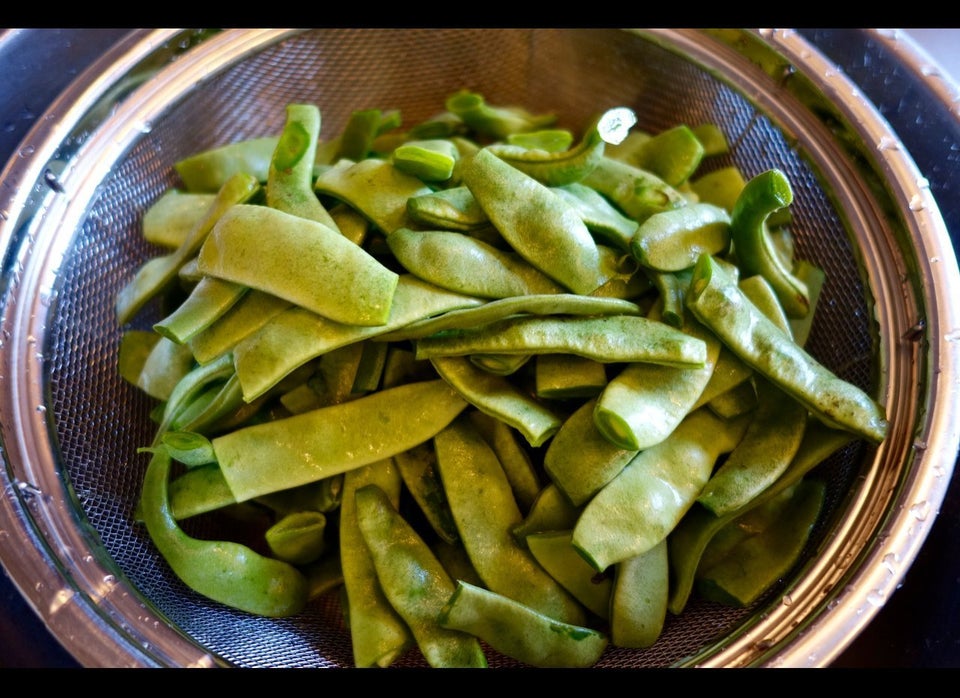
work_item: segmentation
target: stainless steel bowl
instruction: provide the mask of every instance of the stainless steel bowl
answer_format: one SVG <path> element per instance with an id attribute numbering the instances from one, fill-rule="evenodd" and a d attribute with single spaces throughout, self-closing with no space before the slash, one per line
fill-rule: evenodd
<path id="1" fill-rule="evenodd" d="M 279 131 L 288 101 L 315 101 L 322 110 L 325 133 L 335 133 L 355 108 L 399 108 L 410 123 L 430 116 L 456 88 L 470 87 L 494 102 L 555 111 L 574 129 L 604 107 L 628 105 L 638 113 L 641 127 L 653 131 L 680 123 L 716 122 L 734 145 L 728 160 L 750 175 L 773 165 L 786 171 L 794 187 L 798 251 L 826 269 L 828 280 L 809 348 L 825 365 L 879 397 L 890 419 L 890 436 L 878 447 L 856 443 L 820 466 L 829 488 L 828 505 L 802 561 L 778 589 L 743 611 L 694 601 L 681 616 L 670 618 L 658 643 L 647 651 L 610 649 L 598 666 L 825 666 L 864 628 L 902 579 L 926 537 L 949 483 L 960 440 L 958 418 L 960 311 L 949 302 L 960 276 L 942 217 L 926 182 L 897 136 L 842 71 L 793 30 L 337 29 L 316 30 L 134 31 L 73 83 L 37 124 L 1 175 L 0 236 L 4 265 L 0 399 L 4 494 L 0 502 L 0 561 L 57 638 L 84 666 L 152 666 L 327 667 L 350 665 L 349 643 L 334 594 L 293 620 L 253 618 L 199 599 L 172 575 L 132 516 L 145 463 L 135 450 L 150 437 L 149 404 L 121 381 L 115 368 L 120 331 L 112 311 L 115 293 L 151 251 L 138 235 L 144 209 L 175 181 L 171 163 L 200 149 Z M 492 667 L 515 664 L 505 658 L 491 660 Z M 397 665 L 421 665 L 411 656 Z"/>

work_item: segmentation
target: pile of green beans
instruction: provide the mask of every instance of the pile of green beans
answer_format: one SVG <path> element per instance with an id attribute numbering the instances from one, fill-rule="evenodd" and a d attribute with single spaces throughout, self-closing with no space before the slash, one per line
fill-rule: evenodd
<path id="1" fill-rule="evenodd" d="M 657 642 L 668 614 L 681 614 L 692 592 L 716 603 L 749 606 L 774 587 L 799 559 L 822 507 L 825 487 L 810 474 L 826 457 L 853 441 L 882 442 L 888 429 L 882 406 L 869 394 L 836 376 L 803 348 L 825 275 L 812 261 L 793 257 L 790 183 L 776 168 L 750 177 L 717 163 L 727 144 L 715 124 L 680 125 L 657 134 L 640 131 L 630 108 L 607 109 L 579 135 L 560 126 L 556 115 L 494 104 L 465 89 L 450 96 L 436 116 L 405 128 L 398 110 L 358 109 L 335 136 L 321 139 L 320 109 L 313 104 L 289 104 L 281 134 L 227 144 L 176 162 L 181 185 L 166 192 L 143 215 L 143 237 L 164 252 L 145 262 L 116 298 L 122 377 L 154 401 L 155 438 L 140 451 L 149 458 L 136 517 L 174 573 L 200 596 L 252 614 L 290 617 L 327 594 L 338 594 L 357 667 L 386 667 L 413 651 L 432 667 L 487 667 L 489 650 L 536 667 L 593 667 L 609 647 L 646 649 Z M 244 518 L 259 533 L 243 540 L 207 540 L 189 535 L 182 522 L 201 515 Z M 148 328 L 139 325 L 149 307 L 161 317 Z"/>

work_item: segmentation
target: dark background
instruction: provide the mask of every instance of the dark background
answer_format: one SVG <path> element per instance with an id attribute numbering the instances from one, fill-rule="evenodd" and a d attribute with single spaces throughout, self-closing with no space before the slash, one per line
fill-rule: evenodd
<path id="1" fill-rule="evenodd" d="M 834 663 L 833 668 L 960 668 L 960 467 L 957 468 L 935 523 L 902 584 L 866 628 Z M 956 250 L 960 231 L 960 120 L 931 90 L 861 29 L 804 29 L 799 31 L 845 70 L 893 127 L 928 181 L 950 232 Z M 60 92 L 87 66 L 129 31 L 122 28 L 10 30 L 0 43 L 0 166 L 8 161 L 35 122 Z M 77 662 L 59 645 L 5 574 L 0 572 L 0 668 L 80 668 Z"/>

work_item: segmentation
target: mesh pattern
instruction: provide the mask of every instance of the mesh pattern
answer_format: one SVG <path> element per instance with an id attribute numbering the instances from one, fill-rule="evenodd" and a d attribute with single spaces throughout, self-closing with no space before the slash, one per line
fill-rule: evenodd
<path id="1" fill-rule="evenodd" d="M 104 183 L 65 260 L 46 353 L 55 434 L 64 471 L 76 494 L 80 510 L 123 576 L 167 619 L 209 651 L 239 667 L 329 667 L 353 665 L 350 644 L 336 592 L 316 601 L 295 619 L 260 619 L 213 604 L 184 587 L 157 554 L 143 528 L 134 523 L 134 511 L 147 459 L 135 450 L 152 439 L 151 402 L 117 376 L 116 360 L 121 332 L 113 311 L 117 293 L 144 260 L 158 253 L 139 237 L 139 220 L 147 206 L 177 181 L 171 163 L 198 151 L 232 141 L 280 132 L 287 102 L 315 102 L 323 114 L 323 135 L 337 133 L 355 108 L 401 108 L 405 123 L 412 124 L 441 110 L 445 96 L 463 87 L 482 93 L 490 103 L 522 105 L 535 111 L 556 111 L 565 126 L 578 129 L 603 109 L 624 104 L 636 110 L 642 130 L 656 131 L 681 123 L 718 122 L 735 148 L 708 166 L 736 165 L 748 176 L 775 165 L 785 171 L 795 189 L 794 215 L 798 257 L 813 259 L 828 272 L 810 346 L 812 353 L 845 379 L 867 388 L 871 374 L 871 340 L 863 290 L 850 240 L 813 173 L 773 126 L 728 86 L 665 50 L 628 34 L 603 30 L 371 30 L 318 30 L 298 35 L 211 76 L 154 124 Z M 676 664 L 731 632 L 758 608 L 734 609 L 693 599 L 680 617 L 668 616 L 660 641 L 646 651 L 609 648 L 599 667 L 660 667 Z M 820 468 L 827 480 L 833 508 L 856 474 L 860 450 L 851 446 Z M 215 535 L 217 525 L 202 517 L 184 526 L 197 536 Z M 138 327 L 148 328 L 162 315 L 152 306 L 136 319 Z M 415 649 L 394 666 L 425 666 Z M 487 651 L 491 666 L 511 666 L 516 663 Z"/>

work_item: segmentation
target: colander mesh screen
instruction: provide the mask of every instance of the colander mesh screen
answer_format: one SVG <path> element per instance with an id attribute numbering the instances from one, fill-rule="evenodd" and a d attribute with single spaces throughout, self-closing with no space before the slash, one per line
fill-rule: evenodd
<path id="1" fill-rule="evenodd" d="M 323 115 L 322 137 L 337 133 L 355 108 L 399 108 L 407 125 L 441 112 L 445 97 L 462 87 L 477 91 L 490 103 L 558 113 L 561 124 L 578 130 L 603 109 L 624 105 L 635 109 L 640 128 L 653 132 L 678 124 L 717 123 L 733 146 L 731 153 L 705 162 L 700 172 L 735 163 L 747 177 L 774 166 L 785 170 L 794 188 L 796 256 L 817 261 L 828 274 L 808 349 L 845 379 L 867 388 L 871 374 L 871 338 L 863 291 L 852 243 L 814 174 L 778 130 L 738 93 L 693 64 L 637 36 L 612 30 L 454 30 L 332 29 L 301 33 L 206 78 L 150 128 L 104 182 L 64 260 L 46 355 L 57 443 L 64 472 L 76 493 L 82 513 L 118 569 L 162 615 L 211 652 L 240 667 L 307 667 L 352 666 L 352 654 L 336 591 L 314 602 L 298 617 L 278 620 L 252 617 L 211 603 L 182 585 L 158 555 L 143 528 L 134 522 L 134 510 L 148 457 L 135 451 L 152 440 L 151 401 L 119 378 L 116 366 L 121 329 L 114 318 L 114 296 L 146 259 L 162 252 L 142 242 L 138 227 L 143 212 L 167 188 L 179 184 L 171 166 L 178 159 L 215 145 L 280 132 L 287 102 L 316 102 Z M 608 649 L 600 667 L 659 667 L 675 664 L 729 633 L 769 600 L 747 609 L 734 609 L 693 599 L 680 617 L 669 616 L 659 641 L 647 650 Z M 838 454 L 818 470 L 828 481 L 830 497 L 823 530 L 856 472 L 860 450 L 855 445 Z M 218 533 L 215 516 L 184 522 L 190 533 L 204 538 Z M 132 325 L 145 330 L 163 315 L 152 305 Z M 414 649 L 395 663 L 398 667 L 425 665 Z M 491 667 L 516 664 L 488 651 Z M 815 531 L 812 551 L 824 530 Z"/>

